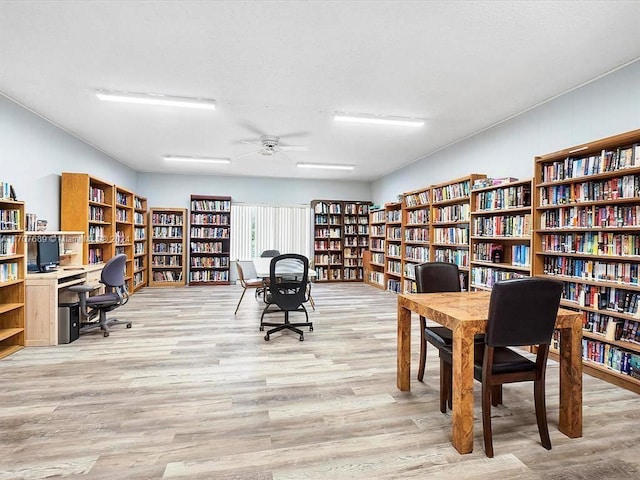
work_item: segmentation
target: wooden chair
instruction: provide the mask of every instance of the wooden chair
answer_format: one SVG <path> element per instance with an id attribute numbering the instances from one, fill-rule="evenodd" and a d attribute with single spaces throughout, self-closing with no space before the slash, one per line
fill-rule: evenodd
<path id="1" fill-rule="evenodd" d="M 550 279 L 529 277 L 498 282 L 494 286 L 491 293 L 486 334 L 484 343 L 475 342 L 474 363 L 474 378 L 482 382 L 482 411 L 485 453 L 489 457 L 493 457 L 491 417 L 492 395 L 501 384 L 529 381 L 534 381 L 534 397 L 536 416 L 541 442 L 544 448 L 551 450 L 546 414 L 545 397 L 545 379 L 547 358 L 563 287 L 562 282 Z M 511 346 L 537 346 L 536 360 L 533 361 L 509 348 Z M 452 351 L 450 347 L 444 347 L 440 350 L 441 358 L 449 366 L 441 375 L 451 375 Z"/>
<path id="2" fill-rule="evenodd" d="M 257 278 L 253 279 L 245 279 L 242 267 L 239 260 L 236 260 L 236 264 L 238 279 L 243 288 L 243 291 L 236 308 L 234 315 L 237 314 L 239 307 L 246 292 L 250 288 L 254 288 L 256 289 L 255 293 L 256 299 L 258 294 L 259 289 L 264 289 L 264 284 L 262 280 Z"/>

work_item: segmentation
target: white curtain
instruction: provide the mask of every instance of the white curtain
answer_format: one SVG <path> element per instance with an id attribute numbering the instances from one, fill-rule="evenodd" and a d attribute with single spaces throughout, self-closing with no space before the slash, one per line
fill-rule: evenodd
<path id="1" fill-rule="evenodd" d="M 232 205 L 231 228 L 231 259 L 249 260 L 259 255 L 265 250 L 277 250 L 283 253 L 297 253 L 310 257 L 311 218 L 309 206 L 284 206 L 250 205 Z"/>

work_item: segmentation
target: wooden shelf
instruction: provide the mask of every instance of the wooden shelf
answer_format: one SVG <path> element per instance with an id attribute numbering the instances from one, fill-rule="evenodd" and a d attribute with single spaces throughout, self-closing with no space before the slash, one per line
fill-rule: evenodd
<path id="1" fill-rule="evenodd" d="M 151 207 L 149 211 L 149 255 L 148 259 L 149 263 L 148 283 L 150 287 L 180 287 L 186 285 L 186 230 L 187 218 L 186 209 L 178 208 L 169 208 Z M 153 259 L 158 257 L 167 257 L 178 261 L 177 265 L 154 265 Z"/>

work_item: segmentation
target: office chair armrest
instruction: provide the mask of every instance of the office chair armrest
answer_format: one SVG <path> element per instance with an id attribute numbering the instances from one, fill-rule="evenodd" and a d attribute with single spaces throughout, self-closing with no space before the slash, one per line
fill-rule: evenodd
<path id="1" fill-rule="evenodd" d="M 75 285 L 67 288 L 69 291 L 77 293 L 88 293 L 95 289 L 95 287 L 87 285 Z"/>

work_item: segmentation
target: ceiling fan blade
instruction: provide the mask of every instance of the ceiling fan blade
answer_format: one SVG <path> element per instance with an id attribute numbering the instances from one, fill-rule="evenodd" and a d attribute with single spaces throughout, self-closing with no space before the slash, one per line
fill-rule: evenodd
<path id="1" fill-rule="evenodd" d="M 256 154 L 260 151 L 258 150 L 254 150 L 249 152 L 243 153 L 234 157 L 236 159 L 253 154 Z"/>
<path id="2" fill-rule="evenodd" d="M 261 146 L 261 144 L 254 141 L 242 140 L 238 141 L 241 143 L 249 144 L 257 146 Z"/>
<path id="3" fill-rule="evenodd" d="M 239 125 L 257 136 L 260 137 L 264 135 L 264 132 L 261 131 L 256 127 L 250 123 L 246 121 L 242 121 L 238 123 L 240 124 Z"/>
<path id="4" fill-rule="evenodd" d="M 289 137 L 306 136 L 310 134 L 310 132 L 308 131 L 299 131 L 295 132 L 292 132 L 281 135 L 278 136 L 281 138 Z"/>
<path id="5" fill-rule="evenodd" d="M 287 151 L 308 151 L 308 147 L 307 146 L 297 145 L 280 145 L 280 150 Z"/>

